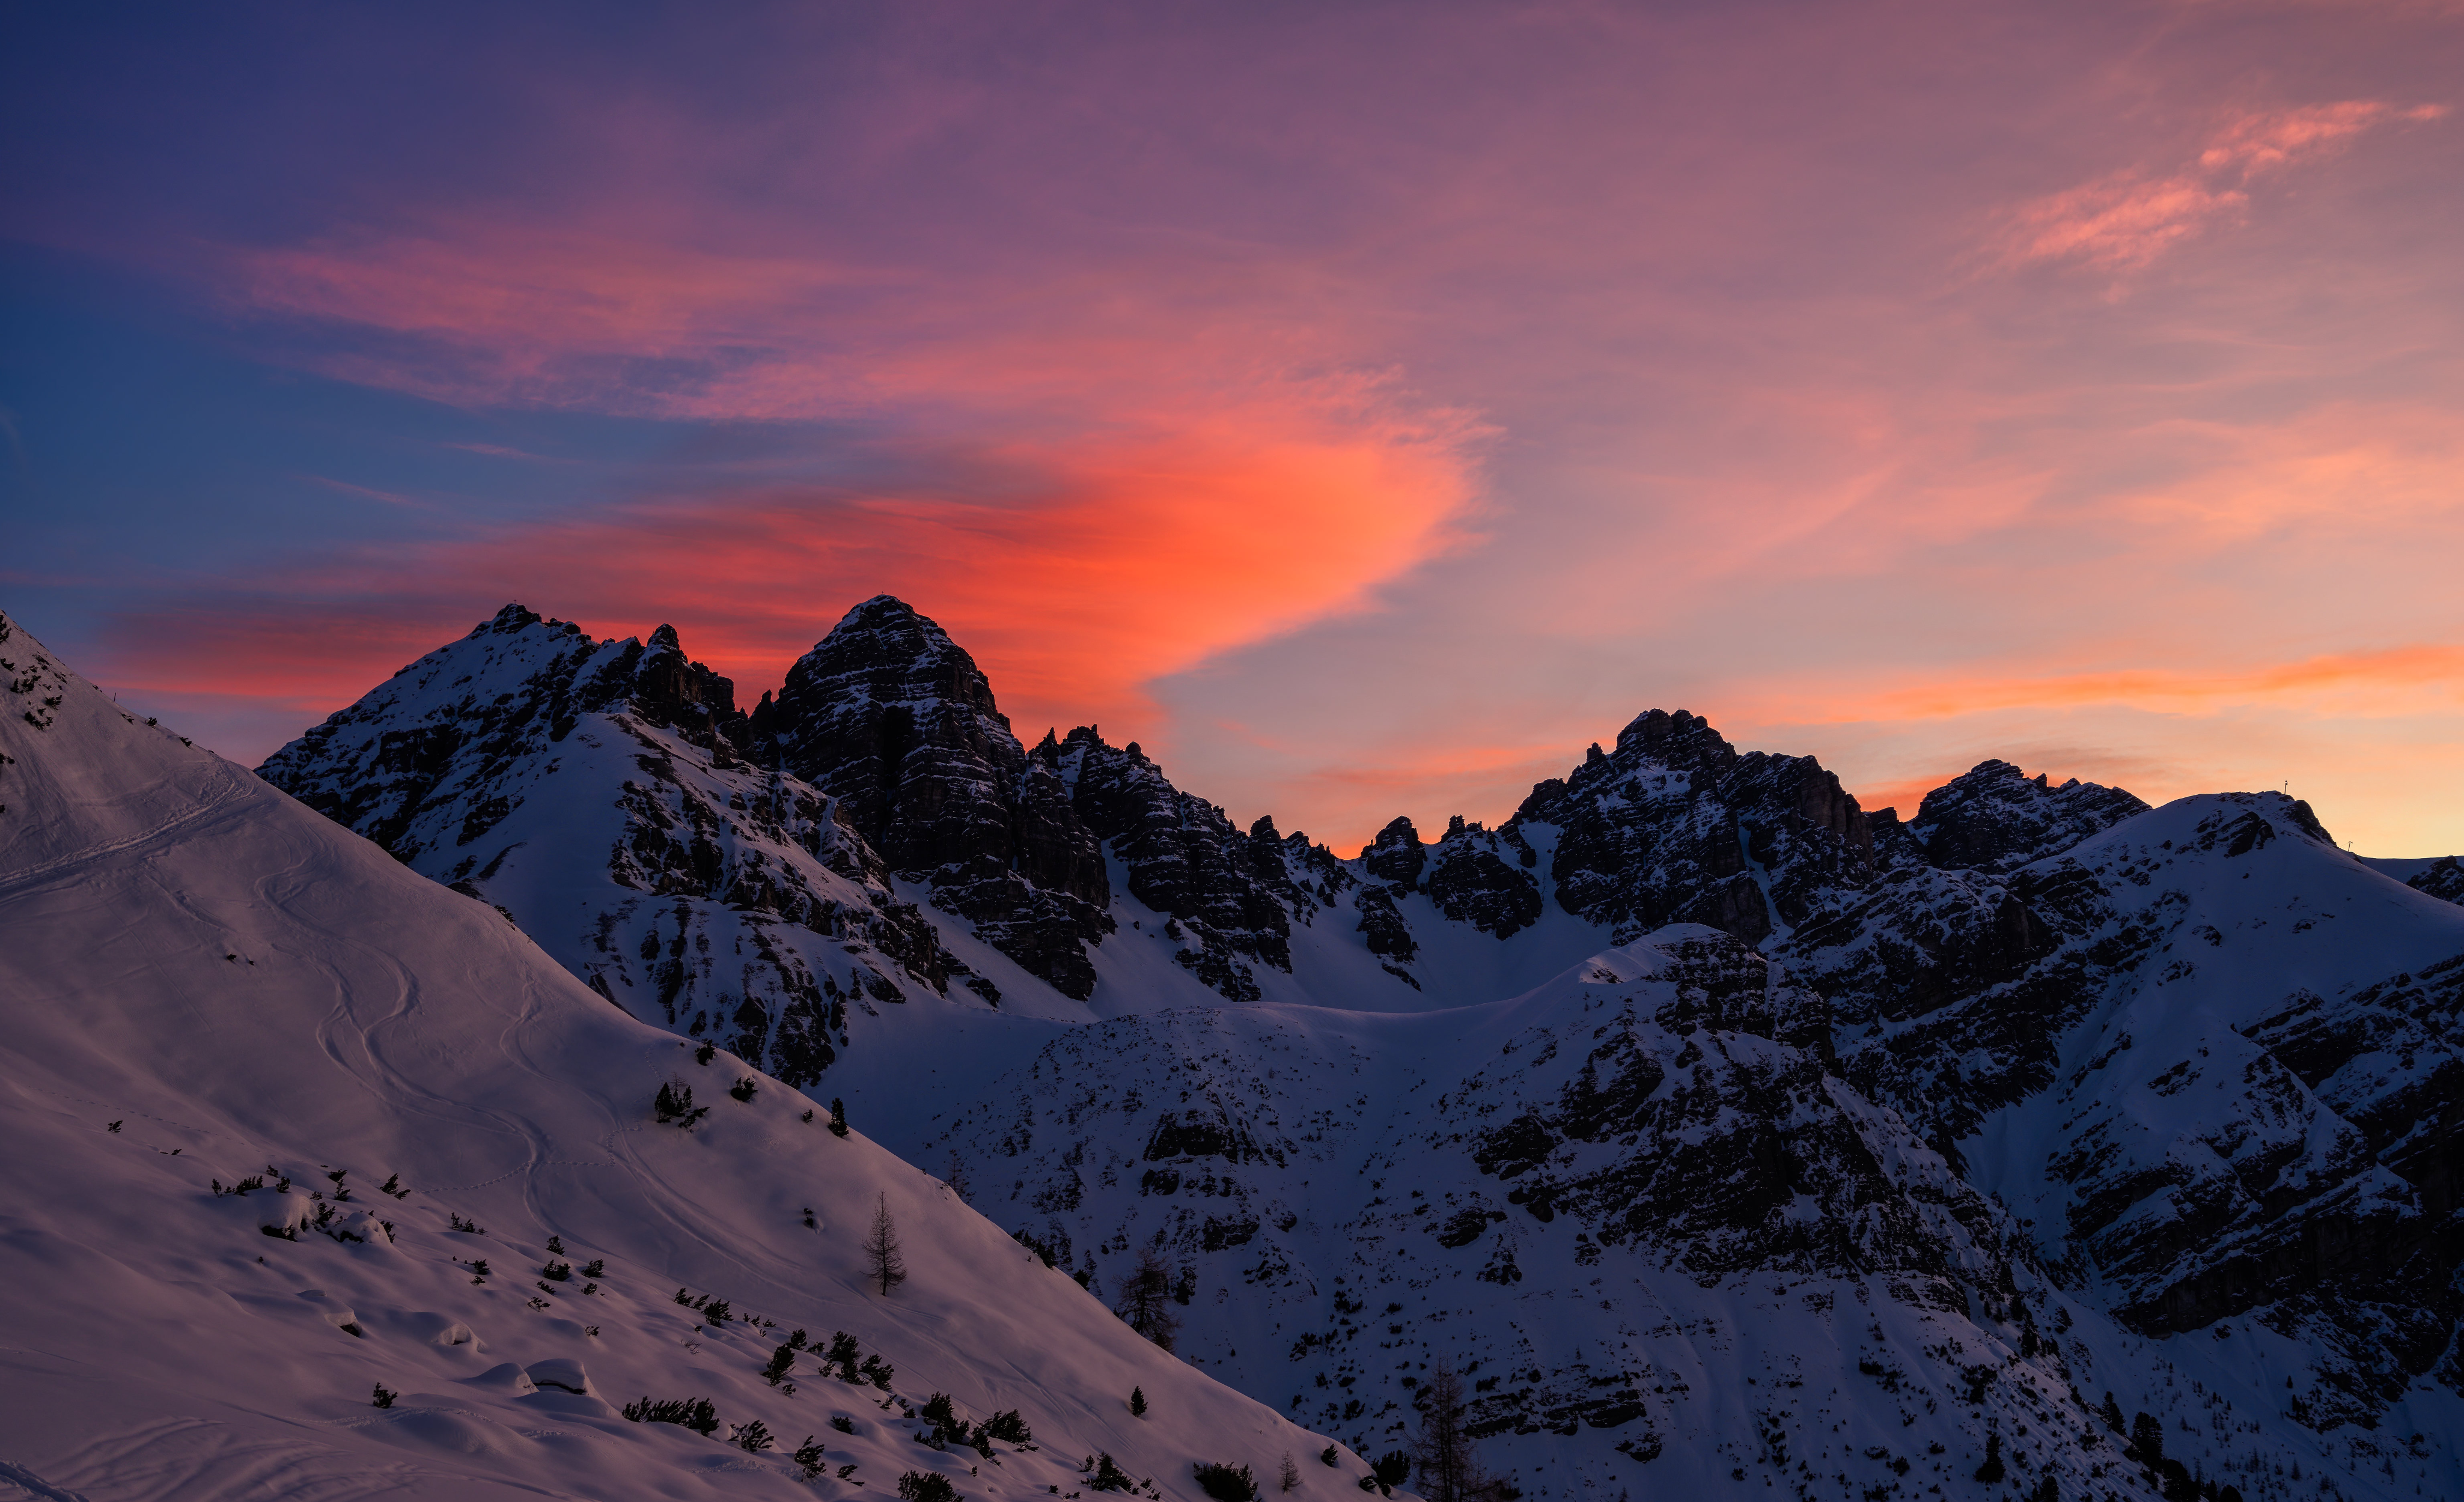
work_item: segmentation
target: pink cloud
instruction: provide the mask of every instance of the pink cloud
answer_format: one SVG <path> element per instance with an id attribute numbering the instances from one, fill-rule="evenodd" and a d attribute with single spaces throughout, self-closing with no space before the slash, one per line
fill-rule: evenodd
<path id="1" fill-rule="evenodd" d="M 2251 203 L 2246 187 L 2255 178 L 2327 154 L 2372 126 L 2394 121 L 2423 122 L 2442 118 L 2448 111 L 2438 104 L 2403 109 L 2376 100 L 2351 100 L 2287 110 L 2241 113 L 2218 129 L 2193 161 L 2167 174 L 2131 168 L 2009 209 L 1997 241 L 2005 265 L 2062 260 L 2114 272 L 2138 269 L 2225 218 L 2242 213 Z"/>

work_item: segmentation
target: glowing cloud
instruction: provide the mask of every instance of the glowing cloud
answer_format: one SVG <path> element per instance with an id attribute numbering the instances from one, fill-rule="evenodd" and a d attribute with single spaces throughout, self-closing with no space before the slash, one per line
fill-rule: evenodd
<path id="1" fill-rule="evenodd" d="M 508 599 L 578 620 L 602 634 L 646 634 L 645 607 L 678 624 L 689 648 L 755 690 L 771 682 L 856 599 L 894 592 L 944 622 L 984 664 L 1007 710 L 1029 729 L 1099 718 L 1133 735 L 1152 713 L 1138 686 L 1221 651 L 1368 604 L 1377 585 L 1457 543 L 1473 496 L 1464 426 L 1364 424 L 1337 436 L 1226 421 L 1215 426 L 1052 454 L 1016 447 L 973 457 L 1014 477 L 1002 498 L 890 495 L 800 486 L 630 505 L 385 555 L 304 557 L 260 574 L 250 604 L 228 599 L 134 617 L 117 637 L 116 680 L 133 688 L 179 691 L 209 676 L 228 692 L 340 703 Z"/>
<path id="2" fill-rule="evenodd" d="M 2098 270 L 2119 272 L 2142 268 L 2216 221 L 2248 207 L 2247 185 L 2255 178 L 2328 153 L 2360 133 L 2384 121 L 2432 121 L 2448 113 L 2442 105 L 2400 109 L 2381 101 L 2352 100 L 2289 110 L 2244 114 L 2228 121 L 2190 163 L 2171 173 L 2156 176 L 2134 168 L 2033 201 L 2009 211 L 1997 242 L 2005 265 L 2068 260 Z"/>

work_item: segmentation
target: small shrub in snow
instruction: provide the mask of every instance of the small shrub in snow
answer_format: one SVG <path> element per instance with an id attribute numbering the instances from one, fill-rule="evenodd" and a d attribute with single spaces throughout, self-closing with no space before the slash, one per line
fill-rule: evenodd
<path id="1" fill-rule="evenodd" d="M 1282 1459 L 1278 1473 L 1279 1490 L 1287 1492 L 1297 1489 L 1300 1483 L 1301 1476 L 1293 1456 L 1287 1450 Z"/>
<path id="2" fill-rule="evenodd" d="M 565 1254 L 567 1250 L 561 1242 L 561 1237 L 552 1234 L 547 1243 L 546 1250 L 549 1254 L 560 1256 Z"/>
<path id="3" fill-rule="evenodd" d="M 827 1124 L 829 1132 L 838 1137 L 843 1138 L 847 1137 L 849 1129 L 842 1099 L 834 1098 L 830 1104 L 830 1119 Z"/>
<path id="4" fill-rule="evenodd" d="M 1374 1479 L 1379 1486 L 1389 1488 L 1402 1484 L 1410 1473 L 1411 1458 L 1406 1452 L 1398 1450 L 1389 1452 L 1375 1463 L 1373 1469 Z"/>
<path id="5" fill-rule="evenodd" d="M 887 1391 L 891 1388 L 894 1376 L 894 1370 L 891 1364 L 876 1354 L 868 1356 L 862 1361 L 859 1371 L 863 1378 L 880 1390 Z"/>
<path id="6" fill-rule="evenodd" d="M 106 1128 L 107 1132 L 116 1134 L 121 1133 L 124 1122 L 124 1119 L 108 1122 Z"/>
<path id="7" fill-rule="evenodd" d="M 296 1230 L 290 1227 L 261 1226 L 261 1230 L 264 1235 L 296 1242 L 297 1238 Z"/>
<path id="8" fill-rule="evenodd" d="M 904 1502 L 957 1502 L 957 1493 L 954 1486 L 947 1478 L 935 1473 L 920 1471 L 908 1471 L 899 1478 L 896 1487 L 897 1495 Z"/>
<path id="9" fill-rule="evenodd" d="M 471 1234 L 486 1234 L 485 1230 L 473 1222 L 466 1220 L 455 1212 L 449 1212 L 450 1229 L 451 1231 Z"/>
<path id="10" fill-rule="evenodd" d="M 1117 1464 L 1107 1451 L 1096 1456 L 1088 1484 L 1090 1490 L 1102 1491 L 1128 1491 L 1135 1489 L 1135 1483 Z"/>
<path id="11" fill-rule="evenodd" d="M 244 1196 L 253 1190 L 264 1188 L 266 1180 L 260 1175 L 252 1175 L 237 1182 L 227 1189 L 217 1180 L 211 1181 L 213 1192 L 218 1196 L 226 1194 Z"/>
<path id="12" fill-rule="evenodd" d="M 1032 1440 L 1032 1432 L 1017 1409 L 997 1412 L 983 1425 L 983 1433 L 989 1438 L 1019 1446 L 1029 1444 Z"/>
<path id="13" fill-rule="evenodd" d="M 730 1425 L 730 1444 L 752 1453 L 759 1453 L 775 1447 L 776 1441 L 764 1422 L 757 1419 L 745 1425 Z"/>
<path id="14" fill-rule="evenodd" d="M 708 1107 L 694 1107 L 692 1088 L 664 1082 L 654 1098 L 653 1108 L 656 1121 L 662 1123 L 673 1122 L 688 1129 L 710 1112 Z"/>
<path id="15" fill-rule="evenodd" d="M 1333 1444 L 1329 1444 L 1320 1454 L 1321 1463 L 1330 1468 L 1336 1467 L 1339 1463 L 1339 1450 L 1337 1446 Z"/>
<path id="16" fill-rule="evenodd" d="M 683 1399 L 653 1401 L 646 1396 L 621 1409 L 623 1416 L 631 1421 L 673 1424 L 709 1437 L 715 1433 L 718 1423 L 713 1404 L 708 1399 Z"/>
<path id="17" fill-rule="evenodd" d="M 808 1343 L 808 1335 L 800 1327 L 793 1330 L 787 1338 L 784 1343 L 785 1348 L 791 1351 L 803 1351 Z"/>
<path id="18" fill-rule="evenodd" d="M 841 1380 L 853 1383 L 861 1381 L 859 1373 L 860 1349 L 856 1339 L 845 1331 L 835 1331 L 826 1352 L 820 1357 L 825 1367 L 834 1367 Z"/>
<path id="19" fill-rule="evenodd" d="M 1142 1386 L 1134 1386 L 1129 1401 L 1129 1409 L 1133 1416 L 1143 1417 L 1148 1410 L 1148 1404 L 1142 1390 Z"/>
<path id="20" fill-rule="evenodd" d="M 754 1099 L 758 1092 L 758 1083 L 751 1077 L 741 1077 L 729 1088 L 731 1097 L 740 1102 L 749 1102 Z"/>
<path id="21" fill-rule="evenodd" d="M 597 1258 L 585 1265 L 581 1271 L 584 1278 L 596 1278 L 605 1275 L 605 1258 Z"/>
<path id="22" fill-rule="evenodd" d="M 785 1382 L 793 1367 L 797 1352 L 793 1344 L 781 1344 L 761 1373 L 769 1385 L 776 1387 L 784 1383 L 791 1396 L 794 1390 L 793 1383 Z"/>
<path id="23" fill-rule="evenodd" d="M 733 1316 L 732 1306 L 729 1301 L 722 1299 L 714 1299 L 700 1309 L 705 1323 L 715 1326 L 727 1322 Z"/>
<path id="24" fill-rule="evenodd" d="M 792 1454 L 793 1461 L 800 1468 L 803 1481 L 810 1482 L 818 1479 L 824 1468 L 825 1448 L 809 1434 L 806 1440 Z"/>
<path id="25" fill-rule="evenodd" d="M 851 1434 L 855 1431 L 852 1418 L 843 1414 L 833 1416 L 829 1421 L 831 1427 L 839 1432 Z"/>
<path id="26" fill-rule="evenodd" d="M 399 1199 L 407 1199 L 409 1191 L 400 1186 L 399 1173 L 389 1175 L 386 1182 L 379 1186 L 379 1192 Z"/>
<path id="27" fill-rule="evenodd" d="M 1246 1465 L 1237 1466 L 1203 1462 L 1194 1464 L 1194 1476 L 1202 1491 L 1217 1502 L 1257 1502 L 1259 1492 L 1250 1468 Z"/>
<path id="28" fill-rule="evenodd" d="M 542 1276 L 551 1282 L 561 1282 L 567 1281 L 573 1276 L 573 1270 L 567 1262 L 554 1261 L 547 1264 L 542 1270 Z"/>
<path id="29" fill-rule="evenodd" d="M 715 1047 L 713 1043 L 705 1042 L 693 1052 L 696 1064 L 706 1066 L 711 1063 L 715 1054 Z"/>
<path id="30" fill-rule="evenodd" d="M 380 1383 L 376 1383 L 373 1389 L 372 1405 L 381 1408 L 390 1408 L 399 1394 Z"/>

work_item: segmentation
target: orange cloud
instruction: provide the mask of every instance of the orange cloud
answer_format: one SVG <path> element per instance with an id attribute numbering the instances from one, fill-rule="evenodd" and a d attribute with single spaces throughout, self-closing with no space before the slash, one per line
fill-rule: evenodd
<path id="1" fill-rule="evenodd" d="M 2037 261 L 2071 261 L 2102 271 L 2137 270 L 2250 202 L 2244 188 L 2254 178 L 2325 153 L 2374 125 L 2393 120 L 2427 121 L 2445 116 L 2445 107 L 2432 105 L 2403 109 L 2376 100 L 2352 100 L 2289 110 L 2242 114 L 2224 125 L 2191 163 L 2170 174 L 2151 175 L 2140 169 L 2127 170 L 2019 206 L 2006 214 L 1997 248 L 2006 266 Z"/>
<path id="2" fill-rule="evenodd" d="M 133 618 L 117 632 L 108 677 L 130 689 L 222 691 L 336 707 L 510 599 L 604 634 L 641 634 L 663 619 L 676 622 L 690 650 L 754 689 L 770 683 L 857 599 L 893 592 L 938 620 L 979 659 L 1023 731 L 1094 720 L 1133 735 L 1153 715 L 1139 686 L 1224 650 L 1369 604 L 1376 585 L 1457 544 L 1474 495 L 1465 427 L 1388 423 L 1328 433 L 1225 418 L 1209 426 L 1058 454 L 1015 448 L 979 456 L 981 464 L 1034 477 L 1001 498 L 874 494 L 803 487 L 641 504 L 371 557 L 341 555 L 297 560 L 256 578 L 253 598 Z"/>

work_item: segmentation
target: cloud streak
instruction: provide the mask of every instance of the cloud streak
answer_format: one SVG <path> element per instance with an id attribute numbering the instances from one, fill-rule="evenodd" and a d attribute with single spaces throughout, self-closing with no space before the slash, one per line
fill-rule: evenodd
<path id="1" fill-rule="evenodd" d="M 2285 110 L 2243 113 L 2224 123 L 2191 161 L 2167 173 L 2130 168 L 2008 209 L 1995 240 L 1999 260 L 2010 268 L 2039 262 L 2068 263 L 2117 273 L 2143 269 L 2168 251 L 2249 208 L 2251 185 L 2259 178 L 2330 156 L 2365 130 L 2389 123 L 2436 121 L 2449 112 L 2441 104 L 2401 108 L 2379 100 L 2349 100 Z"/>

